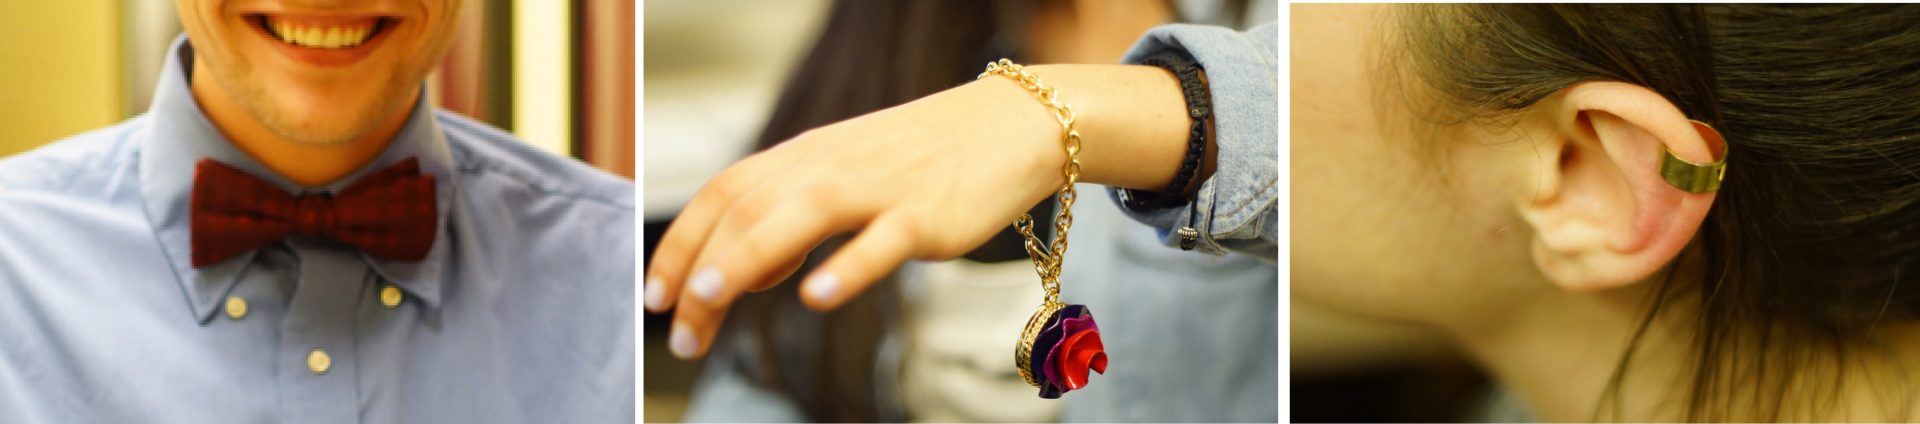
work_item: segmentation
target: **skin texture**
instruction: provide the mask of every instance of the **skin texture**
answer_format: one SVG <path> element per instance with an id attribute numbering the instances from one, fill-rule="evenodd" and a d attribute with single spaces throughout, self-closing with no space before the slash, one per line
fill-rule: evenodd
<path id="1" fill-rule="evenodd" d="M 833 233 L 857 232 L 857 236 L 802 283 L 803 302 L 817 310 L 833 309 L 909 259 L 941 260 L 956 257 L 978 246 L 1034 204 L 1052 195 L 1066 181 L 1059 171 L 1066 158 L 1059 141 L 1061 130 L 1049 109 L 1008 78 L 996 77 L 977 81 L 906 104 L 819 128 L 731 166 L 704 186 L 667 231 L 655 253 L 646 288 L 647 308 L 658 313 L 678 304 L 671 343 L 683 358 L 704 355 L 730 304 L 747 290 L 763 289 L 789 276 L 806 252 Z M 1076 127 L 1083 137 L 1083 182 L 1134 188 L 1162 188 L 1172 179 L 1185 148 L 1187 120 L 1175 77 L 1160 68 L 1120 65 L 1047 65 L 1028 68 L 1058 90 L 1078 115 Z M 1103 200 L 1083 192 L 1081 202 Z"/>
<path id="2" fill-rule="evenodd" d="M 1382 319 L 1423 325 L 1447 334 L 1525 402 L 1536 416 L 1549 421 L 1590 420 L 1659 279 L 1700 280 L 1699 263 L 1676 262 L 1711 207 L 1714 193 L 1683 193 L 1658 178 L 1654 162 L 1662 145 L 1690 162 L 1711 162 L 1704 138 L 1670 102 L 1646 88 L 1617 82 L 1585 82 L 1572 85 L 1501 121 L 1442 125 L 1413 111 L 1422 97 L 1383 42 L 1393 28 L 1387 6 L 1297 5 L 1292 8 L 1291 94 L 1291 293 L 1296 301 Z M 1621 384 L 1619 421 L 1667 421 L 1679 419 L 1691 373 L 1684 367 L 1693 333 L 1684 293 L 1649 328 Z M 1843 402 L 1819 416 L 1868 420 L 1894 413 L 1880 403 L 1885 381 L 1857 377 L 1838 387 Z M 1885 375 L 1886 361 L 1864 359 L 1846 366 L 1851 375 Z M 1911 346 L 1894 346 L 1895 358 L 1913 359 Z"/>
<path id="3" fill-rule="evenodd" d="M 195 50 L 191 89 L 206 115 L 228 139 L 269 168 L 302 186 L 323 186 L 347 175 L 377 155 L 406 121 L 426 74 L 443 56 L 451 42 L 461 5 L 459 0 L 175 0 L 179 16 Z M 395 21 L 371 53 L 351 63 L 318 65 L 292 58 L 280 51 L 282 42 L 263 33 L 245 17 L 250 14 L 344 17 L 385 16 Z"/>
<path id="4" fill-rule="evenodd" d="M 1038 63 L 1063 63 L 1108 64 L 1118 62 L 1145 30 L 1173 19 L 1170 3 L 1158 0 L 1072 0 L 1068 1 L 1033 1 L 1033 11 L 1024 30 L 1023 52 Z"/>

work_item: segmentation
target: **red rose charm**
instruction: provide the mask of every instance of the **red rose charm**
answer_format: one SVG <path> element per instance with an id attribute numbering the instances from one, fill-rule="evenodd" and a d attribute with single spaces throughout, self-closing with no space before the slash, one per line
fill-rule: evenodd
<path id="1" fill-rule="evenodd" d="M 1098 329 L 1088 329 L 1068 336 L 1059 347 L 1060 352 L 1053 356 L 1058 362 L 1059 375 L 1067 390 L 1077 390 L 1086 386 L 1089 369 L 1103 374 L 1107 362 Z"/>
<path id="2" fill-rule="evenodd" d="M 1089 370 L 1103 374 L 1108 363 L 1097 325 L 1085 305 L 1067 305 L 1054 314 L 1034 342 L 1032 364 L 1032 375 L 1040 376 L 1040 396 L 1044 398 L 1057 398 L 1066 392 L 1083 388 L 1089 383 Z"/>

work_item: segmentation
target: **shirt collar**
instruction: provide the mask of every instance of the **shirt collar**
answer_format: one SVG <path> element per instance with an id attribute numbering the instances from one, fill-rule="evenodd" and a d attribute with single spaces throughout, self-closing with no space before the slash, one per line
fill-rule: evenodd
<path id="1" fill-rule="evenodd" d="M 209 157 L 244 171 L 293 194 L 305 192 L 336 193 L 365 174 L 410 157 L 418 157 L 422 173 L 434 175 L 438 222 L 435 242 L 425 260 L 415 263 L 387 261 L 361 253 L 361 257 L 380 277 L 407 291 L 430 309 L 438 307 L 441 290 L 440 275 L 450 266 L 448 213 L 459 192 L 452 176 L 453 161 L 447 142 L 437 124 L 424 88 L 406 123 L 380 155 L 342 179 L 322 188 L 306 189 L 273 172 L 227 140 L 204 115 L 189 89 L 194 51 L 186 36 L 179 36 L 171 46 L 148 113 L 152 123 L 138 138 L 139 176 L 147 216 L 192 307 L 196 319 L 203 324 L 212 317 L 242 273 L 253 263 L 257 252 L 249 252 L 217 264 L 198 269 L 191 267 L 189 205 L 197 161 Z"/>

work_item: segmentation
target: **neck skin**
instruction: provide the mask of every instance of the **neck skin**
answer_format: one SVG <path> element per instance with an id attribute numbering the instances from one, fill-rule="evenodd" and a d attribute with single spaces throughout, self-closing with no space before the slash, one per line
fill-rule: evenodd
<path id="1" fill-rule="evenodd" d="M 201 59 L 195 57 L 192 75 L 199 76 L 190 80 L 190 90 L 212 124 L 235 145 L 274 172 L 301 186 L 311 188 L 331 184 L 366 164 L 383 151 L 403 126 L 419 96 L 417 90 L 409 90 L 405 108 L 399 108 L 361 136 L 348 142 L 329 145 L 307 144 L 284 139 L 263 125 L 234 100 L 233 95 L 222 85 L 212 80 L 214 73 Z"/>
<path id="2" fill-rule="evenodd" d="M 1687 365 L 1692 353 L 1695 296 L 1670 300 L 1641 339 L 1619 389 L 1619 409 L 1607 403 L 1608 412 L 1594 416 L 1610 380 L 1662 277 L 1619 290 L 1596 293 L 1574 293 L 1551 287 L 1498 302 L 1510 311 L 1474 322 L 1454 321 L 1444 325 L 1476 360 L 1524 402 L 1537 419 L 1548 421 L 1684 421 L 1695 373 Z M 1850 345 L 1839 387 L 1817 377 L 1784 400 L 1774 399 L 1771 391 L 1758 392 L 1767 405 L 1753 404 L 1748 390 L 1774 390 L 1757 384 L 1742 383 L 1732 398 L 1735 405 L 1723 412 L 1706 411 L 1707 417 L 1742 421 L 1768 418 L 1750 415 L 1782 403 L 1781 415 L 1774 419 L 1898 421 L 1920 416 L 1920 410 L 1910 398 L 1918 394 L 1901 365 L 1920 362 L 1920 332 L 1914 325 L 1881 323 L 1877 332 L 1886 345 L 1885 351 Z M 1832 376 L 1834 359 L 1830 354 L 1795 362 L 1802 375 Z M 1680 278 L 1699 278 L 1700 263 L 1677 265 Z M 1829 393 L 1838 394 L 1836 403 L 1823 404 Z"/>
<path id="3" fill-rule="evenodd" d="M 1592 416 L 1654 292 L 1653 284 L 1641 284 L 1605 293 L 1565 293 L 1554 287 L 1498 302 L 1512 309 L 1491 319 L 1466 325 L 1456 322 L 1445 325 L 1473 358 L 1525 404 L 1536 419 L 1547 421 L 1586 421 L 1595 419 L 1672 421 L 1680 419 L 1678 409 L 1655 411 L 1650 405 L 1684 403 L 1690 375 L 1683 367 L 1685 349 L 1690 343 L 1681 321 L 1672 319 L 1677 308 L 1668 308 L 1642 338 L 1620 391 L 1621 416 Z"/>

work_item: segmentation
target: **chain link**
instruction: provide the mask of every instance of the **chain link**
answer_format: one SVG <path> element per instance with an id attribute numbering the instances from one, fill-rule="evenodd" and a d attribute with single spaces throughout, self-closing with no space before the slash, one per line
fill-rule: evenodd
<path id="1" fill-rule="evenodd" d="M 1056 232 L 1051 243 L 1045 244 L 1033 231 L 1034 220 L 1030 214 L 1023 213 L 1014 223 L 1016 231 L 1024 237 L 1026 249 L 1041 279 L 1047 302 L 1057 302 L 1060 288 L 1059 278 L 1065 253 L 1068 247 L 1067 234 L 1073 222 L 1072 206 L 1077 199 L 1076 184 L 1081 174 L 1081 165 L 1077 158 L 1081 145 L 1081 138 L 1074 126 L 1075 116 L 1071 108 L 1057 97 L 1055 87 L 1044 85 L 1038 76 L 1027 71 L 1023 66 L 1004 58 L 988 64 L 985 71 L 975 79 L 998 75 L 1009 78 L 1034 95 L 1046 106 L 1052 109 L 1056 119 L 1063 128 L 1061 141 L 1068 158 L 1060 171 L 1067 181 L 1057 192 L 1059 207 L 1054 224 Z"/>

